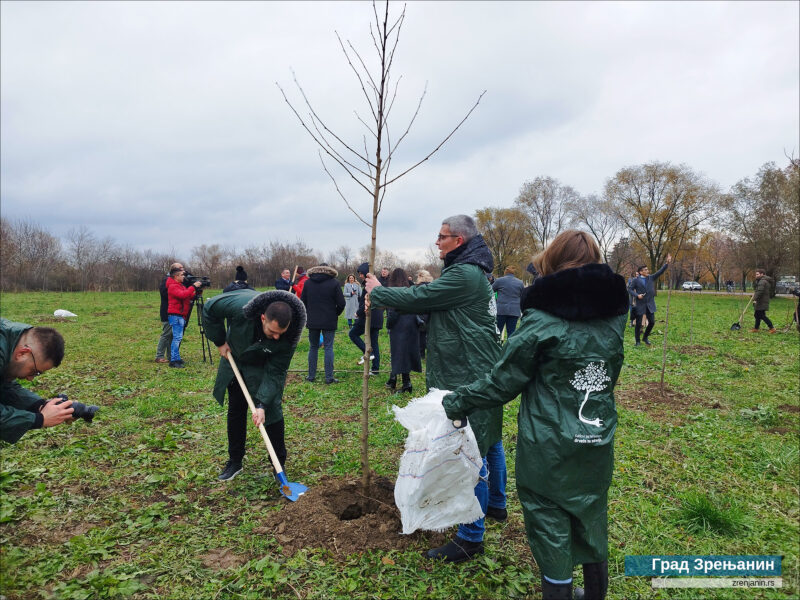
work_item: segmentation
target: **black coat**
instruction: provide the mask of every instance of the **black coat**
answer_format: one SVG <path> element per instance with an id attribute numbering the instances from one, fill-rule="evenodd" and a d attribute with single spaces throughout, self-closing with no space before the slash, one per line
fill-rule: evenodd
<path id="1" fill-rule="evenodd" d="M 306 271 L 309 277 L 305 284 L 300 298 L 306 308 L 307 314 L 307 321 L 306 326 L 310 329 L 337 330 L 338 316 L 343 312 L 345 305 L 345 300 L 339 283 L 336 279 L 338 272 L 330 266 L 315 266 Z"/>
<path id="2" fill-rule="evenodd" d="M 371 309 L 371 322 L 370 329 L 382 329 L 384 322 L 384 309 Z M 366 290 L 365 283 L 362 283 L 362 292 L 359 298 L 359 306 L 355 318 L 363 320 L 365 319 L 365 304 Z"/>
<path id="3" fill-rule="evenodd" d="M 387 312 L 386 326 L 389 330 L 391 357 L 391 374 L 395 375 L 412 371 L 422 372 L 419 342 L 418 316 L 414 314 L 403 314 L 389 308 Z"/>
<path id="4" fill-rule="evenodd" d="M 664 273 L 668 266 L 666 262 L 658 271 L 644 278 L 639 276 L 632 278 L 628 286 L 628 290 L 631 300 L 635 300 L 635 304 L 632 309 L 636 315 L 643 315 L 647 311 L 654 313 L 656 312 L 655 295 L 655 281 Z M 645 294 L 642 299 L 636 298 L 640 294 Z"/>
<path id="5" fill-rule="evenodd" d="M 166 281 L 168 276 L 165 276 L 162 280 L 159 286 L 159 290 L 161 298 L 160 311 L 160 320 L 164 322 L 168 321 L 168 295 L 166 287 Z"/>

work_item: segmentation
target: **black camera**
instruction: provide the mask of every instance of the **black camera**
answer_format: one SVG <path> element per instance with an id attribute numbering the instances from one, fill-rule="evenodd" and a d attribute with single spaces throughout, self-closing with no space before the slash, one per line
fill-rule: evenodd
<path id="1" fill-rule="evenodd" d="M 99 407 L 95 405 L 86 405 L 77 401 L 73 401 L 71 406 L 74 411 L 72 415 L 73 419 L 77 419 L 79 418 L 84 419 L 87 423 L 91 423 L 96 413 L 99 409 Z M 62 399 L 54 404 L 58 405 L 68 400 L 67 394 L 60 394 L 55 396 Z"/>
<path id="2" fill-rule="evenodd" d="M 194 285 L 194 283 L 199 281 L 201 283 L 200 288 L 206 288 L 211 286 L 211 282 L 209 277 L 205 276 L 195 276 L 186 272 L 183 283 L 187 287 Z"/>

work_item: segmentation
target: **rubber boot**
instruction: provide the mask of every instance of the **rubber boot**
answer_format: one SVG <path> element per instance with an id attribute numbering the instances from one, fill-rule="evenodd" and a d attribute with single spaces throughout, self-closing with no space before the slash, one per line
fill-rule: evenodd
<path id="1" fill-rule="evenodd" d="M 413 391 L 409 373 L 402 373 L 402 384 L 401 393 L 412 393 Z"/>
<path id="2" fill-rule="evenodd" d="M 396 376 L 392 374 L 385 384 L 386 389 L 394 390 L 396 386 Z"/>
<path id="3" fill-rule="evenodd" d="M 546 579 L 542 578 L 542 600 L 572 600 L 572 583 L 560 584 L 555 584 L 547 581 Z"/>
<path id="4" fill-rule="evenodd" d="M 608 562 L 604 561 L 597 563 L 589 563 L 583 564 L 584 580 L 584 588 L 575 588 L 573 600 L 605 600 L 607 594 L 608 584 Z"/>

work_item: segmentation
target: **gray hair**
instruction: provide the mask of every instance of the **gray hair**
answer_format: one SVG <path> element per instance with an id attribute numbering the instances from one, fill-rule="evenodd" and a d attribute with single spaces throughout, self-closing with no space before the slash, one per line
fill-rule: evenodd
<path id="1" fill-rule="evenodd" d="M 455 215 L 447 218 L 442 221 L 442 225 L 447 225 L 452 234 L 461 236 L 464 240 L 464 242 L 467 242 L 477 235 L 479 234 L 474 220 L 470 216 L 461 214 L 462 215 Z"/>

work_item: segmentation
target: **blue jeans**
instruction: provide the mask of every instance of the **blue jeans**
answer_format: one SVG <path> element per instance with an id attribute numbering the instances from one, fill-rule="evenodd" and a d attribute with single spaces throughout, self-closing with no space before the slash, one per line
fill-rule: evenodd
<path id="1" fill-rule="evenodd" d="M 471 542 L 482 542 L 485 530 L 484 519 L 483 517 L 474 522 L 467 524 L 462 524 L 458 526 L 457 536 Z M 487 461 L 484 457 L 483 465 L 479 474 L 479 481 L 475 488 L 475 494 L 479 502 L 482 511 L 485 515 L 488 506 L 489 494 L 489 488 L 487 484 Z"/>
<path id="2" fill-rule="evenodd" d="M 503 328 L 505 325 L 508 338 L 514 333 L 519 317 L 515 316 L 505 315 L 497 315 L 497 326 L 498 330 L 502 335 Z"/>
<path id="3" fill-rule="evenodd" d="M 358 318 L 354 323 L 349 332 L 349 336 L 352 342 L 362 351 L 362 356 L 365 351 L 365 345 L 361 337 L 365 331 L 365 323 L 364 319 Z M 380 371 L 380 354 L 378 344 L 378 339 L 379 329 L 370 329 L 370 337 L 372 349 L 372 355 L 375 357 L 372 362 L 372 371 Z"/>
<path id="4" fill-rule="evenodd" d="M 172 329 L 172 340 L 170 350 L 170 361 L 181 361 L 179 350 L 183 336 L 185 325 L 185 319 L 179 316 L 169 315 L 168 317 L 168 321 Z"/>
<path id="5" fill-rule="evenodd" d="M 486 460 L 488 468 L 488 485 L 489 493 L 488 506 L 496 508 L 506 508 L 506 493 L 507 472 L 505 456 L 502 441 L 498 441 L 497 443 L 490 447 L 487 453 Z"/>
<path id="6" fill-rule="evenodd" d="M 312 379 L 316 377 L 318 354 L 320 343 L 320 337 L 322 335 L 324 351 L 324 361 L 325 377 L 326 381 L 332 381 L 334 377 L 334 354 L 333 347 L 335 334 L 335 330 L 322 330 L 309 328 L 309 343 L 310 345 L 308 357 L 308 377 Z"/>

